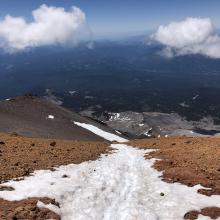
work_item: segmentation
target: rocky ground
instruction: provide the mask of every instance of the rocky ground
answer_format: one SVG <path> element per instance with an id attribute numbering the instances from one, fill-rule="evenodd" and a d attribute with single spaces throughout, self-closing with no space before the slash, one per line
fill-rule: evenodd
<path id="1" fill-rule="evenodd" d="M 44 98 L 30 95 L 26 95 L 7 100 L 0 101 L 0 132 L 15 132 L 21 135 L 28 137 L 47 138 L 51 138 L 71 140 L 96 141 L 103 141 L 104 139 L 74 124 L 74 122 L 78 122 L 90 124 L 94 125 L 100 128 L 105 131 L 109 132 L 114 133 L 114 130 L 103 124 L 95 121 L 89 118 L 83 117 L 76 113 L 60 106 L 49 101 Z"/>
<path id="2" fill-rule="evenodd" d="M 132 138 L 140 138 L 164 136 L 192 136 L 190 137 L 197 136 L 201 136 L 218 135 L 220 132 L 220 126 L 215 124 L 214 119 L 210 117 L 206 117 L 199 121 L 188 121 L 183 117 L 176 113 L 147 112 L 140 113 L 136 112 L 128 111 L 127 112 L 113 113 L 107 113 L 105 117 L 101 117 L 98 119 L 105 122 L 108 126 L 125 134 L 126 134 Z"/>
<path id="3" fill-rule="evenodd" d="M 71 164 L 71 163 L 78 164 L 84 161 L 92 160 L 96 160 L 100 155 L 108 151 L 109 143 L 105 142 L 98 142 L 76 141 L 61 140 L 47 139 L 27 138 L 13 134 L 6 134 L 0 133 L 0 183 L 10 179 L 15 178 L 26 176 L 35 170 L 46 169 L 51 169 L 56 166 Z"/>
<path id="4" fill-rule="evenodd" d="M 49 204 L 49 203 L 58 205 L 54 200 L 46 198 L 29 198 L 31 199 L 12 202 L 4 200 L 0 200 L 0 219 L 3 220 L 42 220 L 47 219 L 60 220 L 60 217 L 56 214 L 48 209 L 44 208 L 39 208 L 37 205 L 38 201 L 42 201 L 45 204 Z"/>

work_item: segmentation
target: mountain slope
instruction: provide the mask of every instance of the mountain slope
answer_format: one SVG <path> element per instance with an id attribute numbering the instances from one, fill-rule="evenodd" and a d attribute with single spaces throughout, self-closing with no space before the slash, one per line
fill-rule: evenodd
<path id="1" fill-rule="evenodd" d="M 60 106 L 54 104 L 41 97 L 29 96 L 16 97 L 17 98 L 0 102 L 0 132 L 14 132 L 28 137 L 47 138 L 68 139 L 94 141 L 104 140 L 95 134 L 81 127 L 80 127 L 73 123 L 76 122 L 91 124 L 104 130 L 113 133 L 115 132 L 104 125 L 81 116 Z"/>

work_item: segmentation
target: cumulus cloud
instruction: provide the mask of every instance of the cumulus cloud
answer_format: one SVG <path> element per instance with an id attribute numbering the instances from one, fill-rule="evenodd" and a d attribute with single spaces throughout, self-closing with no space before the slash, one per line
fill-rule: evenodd
<path id="1" fill-rule="evenodd" d="M 41 5 L 38 9 L 32 11 L 33 21 L 28 23 L 23 17 L 14 17 L 10 15 L 6 15 L 4 19 L 0 21 L 0 47 L 6 51 L 10 52 L 14 52 L 30 48 L 49 45 L 62 45 L 73 44 L 77 42 L 82 28 L 85 23 L 86 19 L 85 13 L 80 9 L 76 7 L 72 7 L 68 12 L 64 8 L 58 7 L 50 7 L 46 5 Z"/>
<path id="2" fill-rule="evenodd" d="M 215 33 L 215 29 L 210 18 L 187 18 L 183 21 L 177 22 L 172 22 L 165 26 L 160 26 L 156 32 L 156 33 L 152 35 L 152 39 L 153 39 L 166 47 L 163 49 L 162 54 L 168 56 L 168 57 L 184 55 L 191 54 L 199 54 L 211 57 L 212 58 L 220 58 L 220 36 Z"/>

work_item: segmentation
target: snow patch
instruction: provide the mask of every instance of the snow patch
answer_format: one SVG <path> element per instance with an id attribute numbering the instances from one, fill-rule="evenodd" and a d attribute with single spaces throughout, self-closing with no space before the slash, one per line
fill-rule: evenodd
<path id="1" fill-rule="evenodd" d="M 48 115 L 49 116 L 46 118 L 51 119 L 53 120 L 55 117 L 52 115 Z"/>
<path id="2" fill-rule="evenodd" d="M 37 207 L 40 208 L 45 208 L 50 210 L 59 215 L 61 215 L 61 213 L 59 207 L 56 206 L 50 203 L 51 204 L 44 204 L 43 202 L 39 201 L 37 203 Z"/>
<path id="3" fill-rule="evenodd" d="M 77 94 L 77 91 L 69 91 L 69 93 L 72 97 L 76 92 Z"/>
<path id="4" fill-rule="evenodd" d="M 122 135 L 122 133 L 116 130 L 115 131 L 115 132 L 121 135 Z"/>
<path id="5" fill-rule="evenodd" d="M 181 107 L 188 108 L 191 106 L 189 105 L 184 102 L 183 102 L 179 104 Z"/>
<path id="6" fill-rule="evenodd" d="M 199 95 L 200 94 L 196 95 L 192 98 L 192 100 L 196 100 L 199 96 Z"/>
<path id="7" fill-rule="evenodd" d="M 125 116 L 121 116 L 121 114 L 119 113 L 110 113 L 109 115 L 111 116 L 109 120 L 110 121 L 117 121 L 115 120 L 124 121 L 130 121 L 131 119 L 129 117 Z"/>
<path id="8" fill-rule="evenodd" d="M 206 216 L 200 215 L 199 215 L 197 219 L 198 220 L 213 220 L 211 218 Z M 219 218 L 218 217 L 218 219 L 219 219 Z"/>
<path id="9" fill-rule="evenodd" d="M 116 141 L 120 143 L 123 142 L 127 142 L 128 140 L 124 138 L 120 137 L 119 136 L 102 130 L 97 127 L 94 126 L 89 124 L 77 122 L 74 122 L 75 125 L 76 123 L 76 125 L 84 128 L 101 137 L 109 141 Z"/>
<path id="10" fill-rule="evenodd" d="M 145 160 L 144 155 L 151 150 L 142 150 L 122 144 L 113 144 L 110 146 L 116 150 L 107 156 L 103 155 L 99 160 L 86 162 L 76 165 L 73 164 L 65 166 L 61 166 L 53 172 L 49 170 L 36 171 L 32 176 L 27 177 L 23 180 L 19 181 L 11 181 L 2 185 L 12 186 L 16 191 L 0 191 L 0 198 L 11 201 L 25 199 L 29 197 L 46 197 L 53 198 L 61 205 L 59 210 L 53 206 L 47 204 L 46 207 L 60 214 L 62 220 L 69 220 L 76 219 L 85 220 L 89 219 L 106 220 L 120 219 L 121 220 L 131 220 L 135 219 L 142 220 L 176 220 L 183 219 L 184 214 L 192 210 L 200 210 L 205 207 L 215 206 L 220 203 L 220 196 L 215 195 L 210 197 L 196 193 L 201 186 L 188 187 L 179 183 L 168 183 L 164 182 L 160 179 L 161 173 L 152 168 L 156 159 Z M 65 173 L 70 178 L 61 178 Z M 45 207 L 43 203 L 38 203 L 38 206 Z"/>
<path id="11" fill-rule="evenodd" d="M 151 137 L 152 135 L 151 136 L 152 128 L 151 128 L 146 132 L 143 134 L 147 136 L 147 137 Z"/>
<path id="12" fill-rule="evenodd" d="M 120 113 L 113 113 L 109 114 L 112 116 L 110 117 L 109 121 L 113 121 L 118 119 L 120 117 Z"/>

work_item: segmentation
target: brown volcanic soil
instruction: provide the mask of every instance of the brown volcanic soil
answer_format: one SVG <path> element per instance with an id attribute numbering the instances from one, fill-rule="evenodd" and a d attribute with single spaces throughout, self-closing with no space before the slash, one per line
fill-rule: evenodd
<path id="1" fill-rule="evenodd" d="M 96 160 L 101 154 L 109 152 L 110 148 L 108 142 L 96 142 L 53 140 L 45 139 L 27 138 L 13 134 L 6 134 L 0 133 L 0 184 L 10 179 L 23 177 L 28 175 L 35 170 L 44 169 L 49 169 L 55 166 L 65 165 L 73 163 L 77 164 L 89 160 Z M 38 208 L 36 205 L 39 200 L 45 203 L 45 204 L 50 203 L 57 205 L 55 201 L 47 198 L 30 198 L 30 199 L 19 201 L 15 201 L 11 202 L 0 199 L 0 220 L 7 220 L 11 219 L 16 220 L 20 219 L 24 220 L 34 220 L 53 219 L 57 220 L 61 218 L 58 215 L 47 209 L 43 208 Z M 15 190 L 10 187 L 0 187 L 0 191 Z"/>
<path id="2" fill-rule="evenodd" d="M 60 220 L 59 216 L 53 212 L 45 208 L 39 208 L 37 207 L 37 203 L 39 200 L 43 202 L 45 204 L 51 203 L 55 205 L 57 204 L 52 200 L 47 198 L 30 198 L 32 199 L 11 202 L 3 200 L 0 199 L 0 219 L 3 220 L 44 220 L 49 219 Z"/>
<path id="3" fill-rule="evenodd" d="M 155 158 L 162 159 L 155 162 L 154 167 L 158 170 L 163 172 L 162 178 L 163 176 L 164 181 L 171 182 L 179 182 L 189 186 L 193 186 L 199 184 L 203 185 L 204 187 L 211 188 L 210 190 L 204 190 L 206 189 L 199 190 L 199 192 L 208 196 L 215 195 L 220 195 L 220 138 L 198 138 L 176 137 L 171 137 L 169 138 L 161 138 L 138 140 L 131 141 L 129 144 L 135 146 L 146 149 L 158 149 L 158 150 L 149 154 L 148 158 Z M 216 207 L 208 207 L 208 208 L 201 210 L 201 214 L 212 217 L 214 219 L 220 216 L 220 209 Z M 197 211 L 188 213 L 185 217 L 187 219 L 196 219 L 199 213 Z"/>
<path id="4" fill-rule="evenodd" d="M 47 169 L 51 168 L 55 166 L 65 165 L 73 163 L 76 164 L 80 163 L 84 161 L 92 160 L 96 160 L 101 154 L 108 152 L 109 148 L 109 144 L 106 142 L 92 142 L 80 141 L 39 139 L 33 138 L 27 138 L 10 134 L 6 134 L 0 133 L 0 183 L 6 181 L 10 179 L 15 178 L 26 176 L 35 170 L 43 169 Z"/>

